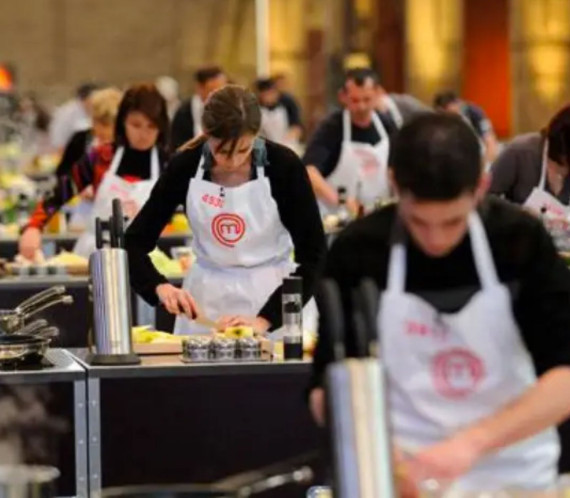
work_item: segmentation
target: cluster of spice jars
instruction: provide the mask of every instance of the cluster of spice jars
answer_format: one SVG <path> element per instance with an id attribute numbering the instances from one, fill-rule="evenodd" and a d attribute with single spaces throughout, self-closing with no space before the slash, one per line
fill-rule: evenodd
<path id="1" fill-rule="evenodd" d="M 261 343 L 259 339 L 252 337 L 248 337 L 237 339 L 222 337 L 189 336 L 183 340 L 183 359 L 188 362 L 203 362 L 218 361 L 223 362 L 239 360 L 250 361 L 261 359 Z"/>

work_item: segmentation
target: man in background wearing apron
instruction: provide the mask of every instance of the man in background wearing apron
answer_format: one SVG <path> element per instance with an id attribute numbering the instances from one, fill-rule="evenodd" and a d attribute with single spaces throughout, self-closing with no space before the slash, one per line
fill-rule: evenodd
<path id="1" fill-rule="evenodd" d="M 262 78 L 255 81 L 255 86 L 257 97 L 261 107 L 262 119 L 260 134 L 267 139 L 286 146 L 297 152 L 299 151 L 299 142 L 302 131 L 301 124 L 298 116 L 292 115 L 286 106 L 281 100 L 279 91 L 275 82 L 272 78 Z"/>
<path id="2" fill-rule="evenodd" d="M 204 104 L 207 98 L 211 93 L 227 84 L 227 77 L 221 67 L 214 66 L 200 68 L 194 75 L 195 83 L 195 93 L 190 99 L 183 101 L 176 112 L 172 121 L 171 132 L 171 150 L 174 151 L 194 137 L 202 134 L 201 122 Z"/>
<path id="3" fill-rule="evenodd" d="M 555 426 L 570 415 L 570 274 L 538 219 L 497 198 L 483 199 L 486 184 L 478 140 L 464 121 L 452 115 L 423 115 L 402 128 L 393 145 L 392 174 L 399 201 L 353 223 L 334 241 L 324 275 L 337 281 L 344 296 L 348 351 L 353 343 L 351 291 L 365 278 L 373 278 L 381 290 L 378 319 L 380 352 L 387 374 L 391 425 L 397 454 L 404 455 L 403 468 L 416 485 L 427 479 L 438 479 L 458 491 L 490 491 L 504 489 L 542 490 L 555 485 L 560 448 Z M 311 406 L 316 419 L 323 422 L 324 392 L 320 386 L 331 348 L 327 330 L 322 329 L 316 353 Z"/>
<path id="4" fill-rule="evenodd" d="M 360 203 L 367 208 L 373 207 L 376 202 L 390 195 L 387 172 L 389 149 L 389 136 L 396 130 L 396 126 L 388 116 L 380 113 L 376 110 L 377 100 L 377 77 L 370 69 L 354 69 L 347 72 L 343 87 L 339 92 L 339 98 L 345 109 L 333 112 L 324 120 L 314 134 L 306 149 L 303 160 L 306 166 L 316 195 L 320 203 L 323 214 L 335 210 L 338 205 L 337 188 L 342 187 L 346 188 L 348 198 L 347 205 L 351 211 L 356 212 Z"/>

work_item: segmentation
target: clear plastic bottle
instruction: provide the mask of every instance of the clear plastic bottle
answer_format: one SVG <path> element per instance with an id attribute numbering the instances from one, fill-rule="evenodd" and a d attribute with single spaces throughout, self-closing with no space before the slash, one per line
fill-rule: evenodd
<path id="1" fill-rule="evenodd" d="M 289 277 L 284 279 L 282 293 L 282 312 L 283 324 L 284 360 L 298 360 L 303 358 L 303 346 L 302 301 L 302 279 L 299 277 Z"/>

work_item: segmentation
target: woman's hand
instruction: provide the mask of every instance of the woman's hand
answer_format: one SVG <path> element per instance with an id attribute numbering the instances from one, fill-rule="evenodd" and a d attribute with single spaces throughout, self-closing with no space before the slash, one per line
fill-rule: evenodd
<path id="1" fill-rule="evenodd" d="M 222 331 L 229 327 L 246 326 L 252 327 L 255 335 L 264 335 L 269 329 L 271 325 L 267 320 L 261 317 L 255 317 L 239 315 L 223 316 L 218 321 L 218 329 Z"/>
<path id="2" fill-rule="evenodd" d="M 309 399 L 309 407 L 313 418 L 319 427 L 324 427 L 326 423 L 326 416 L 325 401 L 326 401 L 324 388 L 320 387 L 317 387 L 310 392 Z"/>
<path id="3" fill-rule="evenodd" d="M 35 261 L 36 253 L 41 249 L 42 243 L 42 231 L 35 227 L 28 227 L 21 235 L 19 241 L 19 253 L 26 259 L 30 261 Z"/>
<path id="4" fill-rule="evenodd" d="M 192 296 L 187 290 L 178 288 L 170 284 L 161 284 L 156 287 L 156 293 L 160 301 L 164 306 L 168 312 L 176 315 L 181 314 L 185 314 L 189 319 L 193 319 L 198 315 L 197 306 Z"/>
<path id="5" fill-rule="evenodd" d="M 126 201 L 122 201 L 122 205 L 123 215 L 132 220 L 135 218 L 140 210 L 140 207 L 136 201 L 132 200 L 124 200 Z"/>

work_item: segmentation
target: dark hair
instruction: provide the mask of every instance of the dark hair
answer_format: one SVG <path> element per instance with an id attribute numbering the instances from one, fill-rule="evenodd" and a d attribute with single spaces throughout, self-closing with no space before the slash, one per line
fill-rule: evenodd
<path id="1" fill-rule="evenodd" d="M 368 80 L 372 80 L 375 85 L 379 84 L 379 80 L 377 75 L 372 69 L 368 68 L 354 68 L 347 71 L 344 76 L 344 80 L 343 87 L 346 88 L 346 84 L 350 81 L 352 81 L 359 87 L 364 86 Z"/>
<path id="2" fill-rule="evenodd" d="M 548 138 L 548 158 L 559 164 L 570 166 L 570 105 L 559 110 L 555 116 L 551 120 L 543 134 Z"/>
<path id="3" fill-rule="evenodd" d="M 254 94 L 242 86 L 236 85 L 228 85 L 212 93 L 206 101 L 202 117 L 202 126 L 204 133 L 194 138 L 182 146 L 182 150 L 196 147 L 204 143 L 209 136 L 221 140 L 218 150 L 227 144 L 231 142 L 230 155 L 234 152 L 239 139 L 246 134 L 256 135 L 259 131 L 261 124 L 261 112 L 259 104 Z"/>
<path id="4" fill-rule="evenodd" d="M 269 90 L 276 88 L 276 83 L 274 79 L 272 78 L 260 78 L 255 81 L 255 82 L 254 86 L 257 91 L 261 92 Z"/>
<path id="5" fill-rule="evenodd" d="M 450 104 L 459 100 L 458 95 L 453 91 L 450 90 L 437 93 L 434 98 L 433 104 L 435 108 L 440 108 L 444 109 Z"/>
<path id="6" fill-rule="evenodd" d="M 125 93 L 120 103 L 115 124 L 115 141 L 117 145 L 123 145 L 128 144 L 125 128 L 125 122 L 129 113 L 137 111 L 142 113 L 157 126 L 159 133 L 157 140 L 157 147 L 165 151 L 168 143 L 169 121 L 166 102 L 154 84 L 148 83 L 132 85 Z"/>
<path id="7" fill-rule="evenodd" d="M 76 97 L 81 100 L 84 100 L 88 98 L 95 90 L 99 89 L 99 85 L 95 83 L 89 82 L 90 83 L 85 83 L 79 86 L 76 91 Z"/>
<path id="8" fill-rule="evenodd" d="M 460 116 L 434 113 L 420 115 L 407 124 L 403 126 L 393 141 L 390 162 L 396 183 L 401 191 L 409 193 L 422 200 L 450 200 L 458 197 L 467 192 L 473 192 L 477 187 L 482 171 L 482 159 L 479 141 L 472 129 Z"/>
<path id="9" fill-rule="evenodd" d="M 208 81 L 212 79 L 216 78 L 224 74 L 224 72 L 222 68 L 218 66 L 206 66 L 197 70 L 194 74 L 194 79 L 198 84 L 203 85 Z"/>

